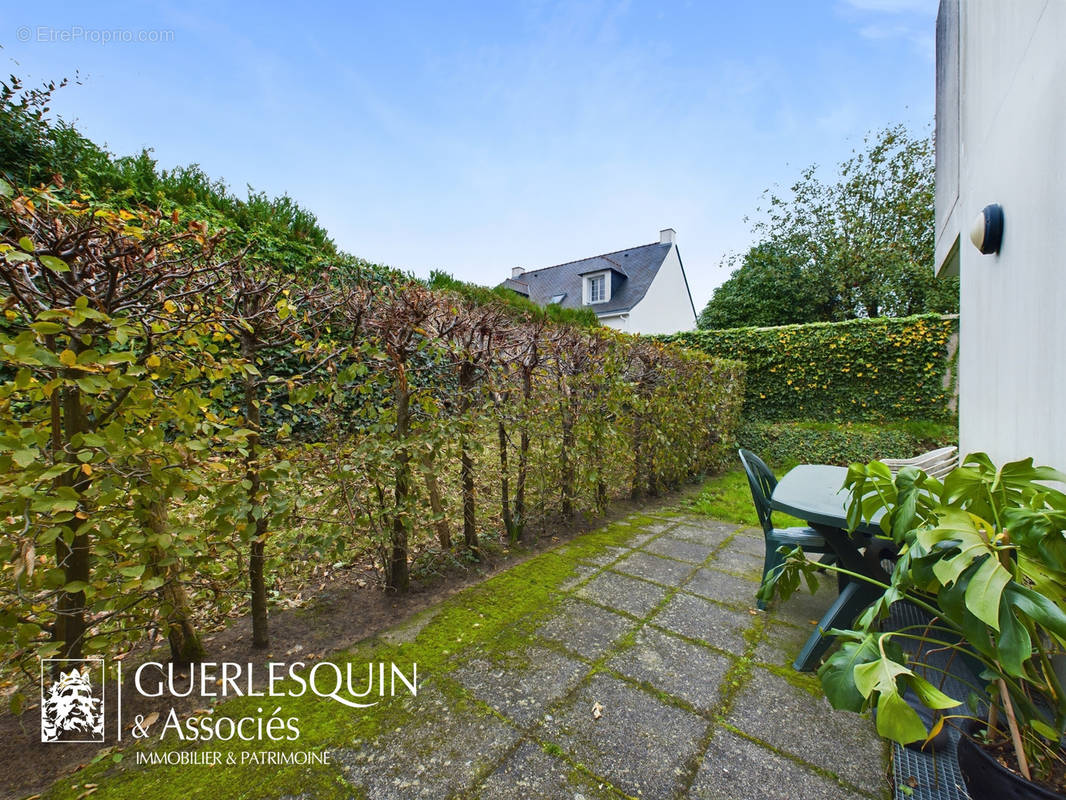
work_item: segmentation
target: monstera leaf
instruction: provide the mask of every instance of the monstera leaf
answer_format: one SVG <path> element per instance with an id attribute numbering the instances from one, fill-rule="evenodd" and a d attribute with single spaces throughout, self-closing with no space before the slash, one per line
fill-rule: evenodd
<path id="1" fill-rule="evenodd" d="M 1066 504 L 1057 508 L 1048 506 L 1058 500 L 1059 493 L 1039 493 L 1031 499 L 1030 506 L 1007 509 L 1004 514 L 1005 525 L 1010 534 L 1011 542 L 1018 546 L 1020 553 L 1060 583 L 1066 582 L 1066 537 L 1062 534 L 1066 527 Z"/>
<path id="2" fill-rule="evenodd" d="M 837 635 L 850 639 L 824 664 L 819 673 L 823 689 L 834 708 L 858 711 L 875 704 L 877 708 L 877 729 L 880 735 L 903 744 L 926 738 L 928 731 L 920 715 L 903 697 L 908 688 L 929 708 L 944 709 L 956 707 L 960 702 L 945 694 L 905 665 L 902 652 L 891 641 L 892 634 L 860 634 L 844 631 L 832 631 Z"/>
<path id="3" fill-rule="evenodd" d="M 926 550 L 931 551 L 939 545 L 948 544 L 952 550 L 957 549 L 957 553 L 941 557 L 933 566 L 933 572 L 942 585 L 951 586 L 977 561 L 981 562 L 976 572 L 971 575 L 966 590 L 966 605 L 975 616 L 995 629 L 999 630 L 999 603 L 1003 590 L 1013 575 L 999 562 L 997 549 L 991 543 L 987 532 L 993 530 L 993 526 L 975 515 L 959 509 L 946 508 L 940 516 L 938 527 L 918 531 L 917 540 Z"/>
<path id="4" fill-rule="evenodd" d="M 855 530 L 864 519 L 870 521 L 881 511 L 885 511 L 880 520 L 881 529 L 898 544 L 902 544 L 909 533 L 918 527 L 926 524 L 934 518 L 934 510 L 943 487 L 939 481 L 912 467 L 906 467 L 894 476 L 885 464 L 875 461 L 868 464 L 851 464 L 844 486 L 852 493 L 846 516 L 849 530 Z"/>
<path id="5" fill-rule="evenodd" d="M 943 502 L 954 507 L 963 508 L 986 519 L 1001 519 L 1004 512 L 1010 508 L 1025 507 L 1034 493 L 1039 492 L 1062 494 L 1035 482 L 1048 481 L 1066 483 L 1066 474 L 1052 468 L 1043 466 L 1034 466 L 1031 458 L 1008 463 L 997 469 L 986 454 L 978 452 L 966 456 L 961 465 L 944 480 Z"/>
<path id="6" fill-rule="evenodd" d="M 830 632 L 837 635 L 843 640 L 840 648 L 826 660 L 818 672 L 822 686 L 827 698 L 835 709 L 859 712 L 865 708 L 866 698 L 855 685 L 855 668 L 871 662 L 881 657 L 873 634 L 862 635 L 855 632 L 834 630 Z"/>

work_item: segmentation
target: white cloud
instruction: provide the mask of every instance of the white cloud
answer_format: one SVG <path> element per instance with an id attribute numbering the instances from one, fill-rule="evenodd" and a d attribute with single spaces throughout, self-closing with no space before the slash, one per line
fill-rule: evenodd
<path id="1" fill-rule="evenodd" d="M 897 25 L 892 26 L 873 24 L 862 27 L 859 32 L 860 36 L 867 39 L 876 40 L 884 40 L 903 36 L 907 36 L 912 33 L 912 29 L 905 26 Z"/>
<path id="2" fill-rule="evenodd" d="M 874 41 L 884 41 L 898 38 L 908 41 L 923 58 L 930 60 L 935 59 L 935 37 L 931 31 L 900 25 L 889 25 L 871 24 L 860 29 L 859 34 L 862 38 Z"/>
<path id="3" fill-rule="evenodd" d="M 846 4 L 858 10 L 865 11 L 872 11 L 892 13 L 924 13 L 935 14 L 938 7 L 938 0 L 845 0 Z"/>
<path id="4" fill-rule="evenodd" d="M 858 29 L 859 36 L 865 40 L 885 42 L 895 39 L 907 41 L 923 60 L 932 61 L 935 56 L 934 24 L 932 20 L 937 12 L 938 0 L 843 0 L 845 6 L 855 13 L 847 15 L 855 21 L 869 20 Z"/>

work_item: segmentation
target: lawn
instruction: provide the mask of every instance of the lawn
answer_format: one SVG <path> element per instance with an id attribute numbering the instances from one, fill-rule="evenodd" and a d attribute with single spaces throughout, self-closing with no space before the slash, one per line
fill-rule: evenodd
<path id="1" fill-rule="evenodd" d="M 712 518 L 744 525 L 759 526 L 759 522 L 745 474 L 739 466 L 737 468 L 720 474 L 709 479 L 704 483 L 699 492 L 687 505 L 687 510 Z M 805 522 L 789 516 L 778 513 L 773 516 L 775 527 L 805 526 Z M 790 464 L 785 467 L 772 466 L 776 475 L 781 476 L 794 464 Z"/>

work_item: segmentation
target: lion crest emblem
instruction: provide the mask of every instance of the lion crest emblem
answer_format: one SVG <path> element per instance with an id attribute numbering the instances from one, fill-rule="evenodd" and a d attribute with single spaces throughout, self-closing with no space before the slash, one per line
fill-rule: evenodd
<path id="1" fill-rule="evenodd" d="M 104 741 L 104 717 L 101 699 L 95 696 L 89 667 L 87 663 L 80 668 L 74 667 L 68 673 L 60 670 L 59 676 L 52 684 L 45 697 L 42 691 L 42 742 L 77 741 Z"/>

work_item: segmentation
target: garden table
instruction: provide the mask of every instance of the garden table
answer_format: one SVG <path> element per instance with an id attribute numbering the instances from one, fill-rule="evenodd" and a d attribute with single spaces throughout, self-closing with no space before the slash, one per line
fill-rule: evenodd
<path id="1" fill-rule="evenodd" d="M 872 539 L 882 533 L 878 523 L 863 521 L 854 533 L 847 532 L 846 512 L 850 494 L 842 488 L 848 469 L 838 466 L 803 464 L 792 469 L 781 478 L 771 495 L 771 509 L 803 519 L 826 540 L 837 556 L 837 562 L 843 569 L 887 583 L 889 576 L 881 565 L 881 558 L 890 542 L 885 538 L 873 544 Z M 884 591 L 864 580 L 848 579 L 843 583 L 839 596 L 825 613 L 792 665 L 798 671 L 809 671 L 815 668 L 820 657 L 833 641 L 825 632 L 833 628 L 849 628 L 856 616 Z"/>

